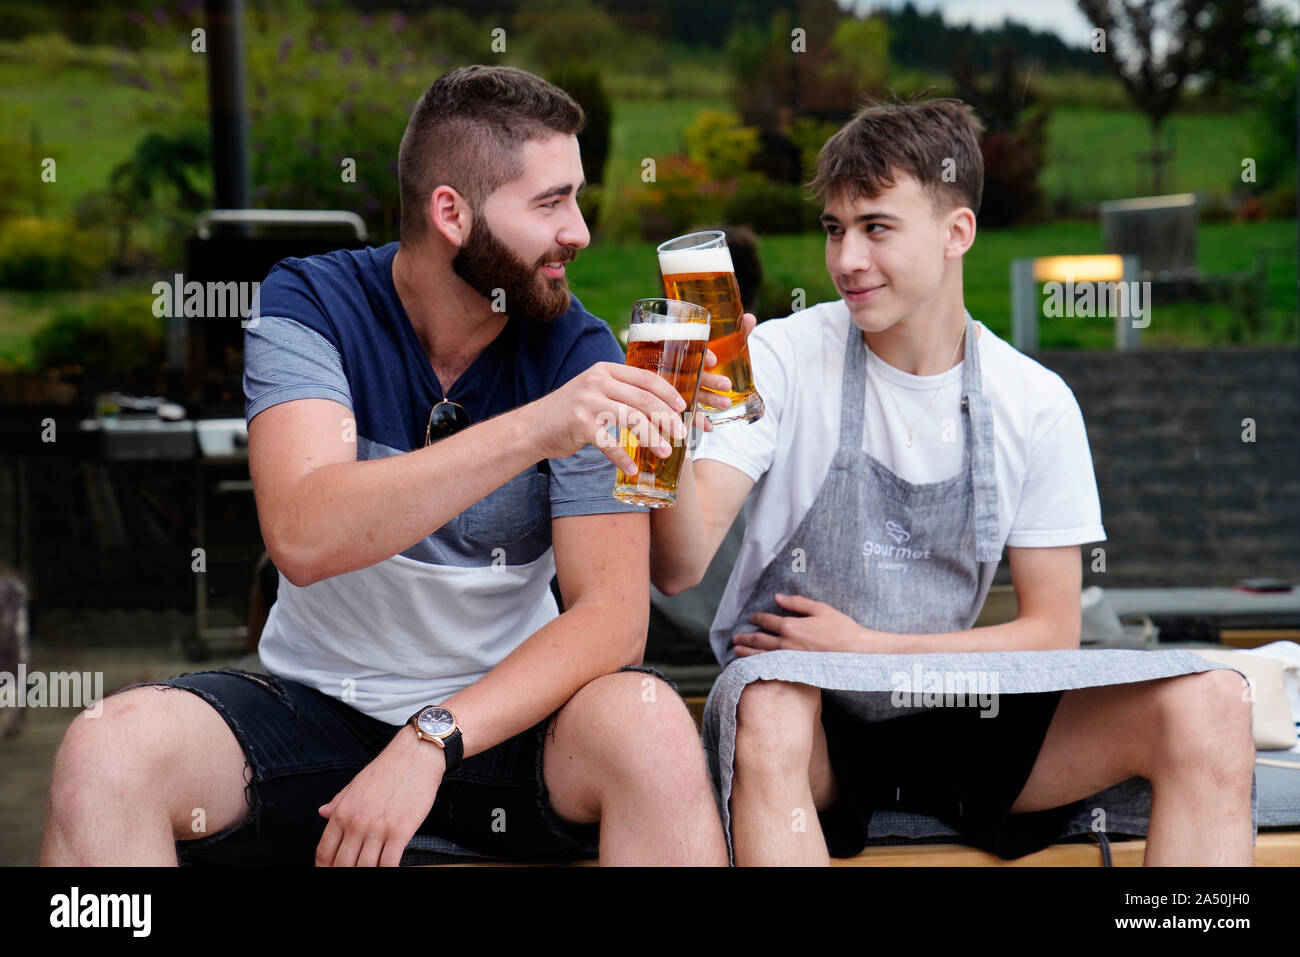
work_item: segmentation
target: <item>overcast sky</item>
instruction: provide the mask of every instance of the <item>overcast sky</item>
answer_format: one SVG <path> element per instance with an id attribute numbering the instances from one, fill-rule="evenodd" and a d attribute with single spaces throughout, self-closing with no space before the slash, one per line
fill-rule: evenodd
<path id="1" fill-rule="evenodd" d="M 954 24 L 971 23 L 978 26 L 998 25 L 1005 19 L 1010 19 L 1039 30 L 1053 30 L 1068 44 L 1074 46 L 1088 46 L 1092 25 L 1079 10 L 1075 0 L 913 0 L 918 9 L 926 11 L 938 8 L 943 11 L 947 23 Z M 884 6 L 901 8 L 907 0 L 839 0 L 843 5 L 866 11 Z M 1266 0 L 1267 6 L 1295 9 L 1295 0 Z"/>
<path id="2" fill-rule="evenodd" d="M 1073 0 L 912 0 L 918 9 L 928 11 L 938 8 L 943 11 L 946 22 L 953 24 L 996 25 L 1008 18 L 1036 29 L 1056 31 L 1071 46 L 1085 46 L 1092 27 Z M 861 11 L 883 7 L 902 7 L 907 0 L 854 0 L 852 5 Z"/>

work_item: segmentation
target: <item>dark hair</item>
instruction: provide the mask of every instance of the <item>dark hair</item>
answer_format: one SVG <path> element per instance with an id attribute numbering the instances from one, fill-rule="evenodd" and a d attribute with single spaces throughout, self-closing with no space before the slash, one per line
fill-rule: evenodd
<path id="1" fill-rule="evenodd" d="M 846 191 L 849 198 L 875 197 L 894 184 L 894 170 L 902 170 L 917 180 L 929 193 L 937 210 L 966 206 L 978 214 L 982 197 L 984 169 L 978 138 L 984 127 L 970 106 L 954 98 L 887 103 L 873 102 L 859 110 L 845 126 L 828 139 L 819 153 L 815 177 L 809 186 L 822 201 Z"/>
<path id="2" fill-rule="evenodd" d="M 763 271 L 758 247 L 759 239 L 752 229 L 744 225 L 725 227 L 726 239 L 736 276 L 743 307 L 745 311 L 753 313 L 757 311 L 758 303 L 758 294 L 763 280 Z"/>
<path id="3" fill-rule="evenodd" d="M 422 238 L 426 228 L 426 209 L 429 195 L 440 185 L 451 186 L 476 209 L 493 191 L 523 174 L 519 152 L 525 141 L 548 138 L 553 133 L 577 135 L 586 119 L 580 106 L 561 89 L 528 72 L 513 67 L 473 65 L 448 72 L 434 81 L 421 97 L 410 118 L 399 149 L 398 170 L 401 207 L 401 236 L 404 243 Z"/>

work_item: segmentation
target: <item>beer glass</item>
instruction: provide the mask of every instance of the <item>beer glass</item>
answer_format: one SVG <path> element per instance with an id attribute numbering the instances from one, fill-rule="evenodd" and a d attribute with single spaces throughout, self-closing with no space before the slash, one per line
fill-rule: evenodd
<path id="1" fill-rule="evenodd" d="M 653 371 L 670 383 L 687 404 L 680 416 L 688 431 L 694 414 L 696 392 L 699 387 L 710 326 L 710 311 L 698 305 L 669 299 L 646 299 L 634 303 L 628 338 L 626 365 Z M 631 477 L 619 469 L 613 495 L 622 502 L 655 508 L 675 506 L 677 499 L 677 481 L 686 450 L 686 439 L 672 439 L 669 422 L 654 422 L 673 449 L 669 457 L 661 458 L 650 448 L 642 445 L 626 423 L 620 423 L 620 439 L 623 449 L 635 462 L 639 472 Z"/>
<path id="2" fill-rule="evenodd" d="M 728 377 L 732 388 L 726 394 L 733 404 L 727 409 L 706 408 L 706 417 L 714 426 L 735 422 L 751 422 L 760 419 L 764 410 L 763 401 L 754 383 L 748 347 L 742 336 L 741 321 L 743 310 L 730 253 L 722 230 L 709 230 L 678 237 L 659 245 L 657 250 L 666 296 L 700 305 L 709 310 L 712 316 L 708 345 L 717 359 L 717 365 L 710 372 Z M 702 396 L 707 405 L 707 396 L 718 394 L 705 389 Z"/>

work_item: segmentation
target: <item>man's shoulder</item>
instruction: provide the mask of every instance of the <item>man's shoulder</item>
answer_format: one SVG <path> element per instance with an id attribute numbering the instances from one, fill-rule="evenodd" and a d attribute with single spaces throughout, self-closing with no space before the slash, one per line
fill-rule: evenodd
<path id="1" fill-rule="evenodd" d="M 277 262 L 260 285 L 258 293 L 258 312 L 262 318 L 288 318 L 319 332 L 339 346 L 354 323 L 347 322 L 349 315 L 374 314 L 376 303 L 386 300 L 383 271 L 396 247 L 394 243 L 387 246 L 358 249 L 341 249 L 305 257 L 288 257 Z"/>
<path id="2" fill-rule="evenodd" d="M 288 287 L 299 286 L 345 288 L 366 284 L 382 277 L 382 269 L 390 262 L 397 243 L 393 243 L 380 247 L 367 246 L 361 249 L 344 248 L 304 257 L 285 257 L 271 268 L 263 285 L 278 284 Z"/>

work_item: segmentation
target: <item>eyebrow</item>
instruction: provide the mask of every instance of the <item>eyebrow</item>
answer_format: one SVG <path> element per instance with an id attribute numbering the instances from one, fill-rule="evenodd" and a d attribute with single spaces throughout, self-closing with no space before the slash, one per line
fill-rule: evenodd
<path id="1" fill-rule="evenodd" d="M 873 220 L 883 219 L 897 222 L 901 222 L 901 217 L 890 213 L 879 211 L 872 211 L 858 216 L 854 220 L 855 224 Z M 823 223 L 832 223 L 839 224 L 840 220 L 830 213 L 824 212 L 819 216 L 819 221 Z"/>
<path id="2" fill-rule="evenodd" d="M 528 202 L 535 203 L 552 197 L 563 196 L 567 196 L 574 191 L 572 184 L 565 184 L 551 187 L 547 190 L 531 198 Z M 585 178 L 578 187 L 578 193 L 586 188 L 587 182 Z"/>

